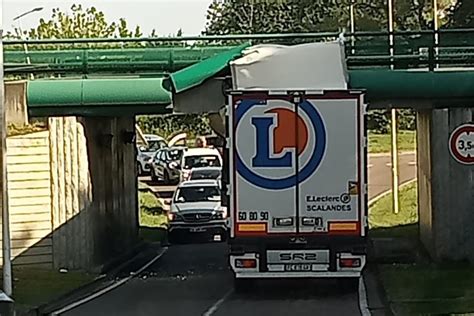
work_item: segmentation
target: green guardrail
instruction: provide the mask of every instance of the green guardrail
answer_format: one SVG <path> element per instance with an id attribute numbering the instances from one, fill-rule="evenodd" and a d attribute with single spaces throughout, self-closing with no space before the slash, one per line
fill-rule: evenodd
<path id="1" fill-rule="evenodd" d="M 258 34 L 153 38 L 144 38 L 70 39 L 61 39 L 18 41 L 4 41 L 4 48 L 5 73 L 16 75 L 31 73 L 40 74 L 59 74 L 63 75 L 92 74 L 157 74 L 161 75 L 179 70 L 222 52 L 233 48 L 249 40 L 254 44 L 266 42 L 291 44 L 315 41 L 334 40 L 341 37 L 341 33 L 333 32 L 320 33 Z M 474 67 L 474 29 L 454 29 L 450 30 L 431 31 L 377 32 L 360 32 L 344 34 L 348 68 L 353 69 L 379 67 L 400 69 L 446 67 Z M 28 46 L 28 54 L 23 50 L 24 44 Z M 390 37 L 393 37 L 393 46 L 390 45 Z M 30 62 L 26 62 L 28 55 Z"/>

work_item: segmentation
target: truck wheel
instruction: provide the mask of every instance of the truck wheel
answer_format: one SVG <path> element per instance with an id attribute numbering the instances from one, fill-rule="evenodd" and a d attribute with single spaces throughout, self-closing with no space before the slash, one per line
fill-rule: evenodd
<path id="1" fill-rule="evenodd" d="M 252 288 L 254 284 L 254 280 L 250 279 L 248 279 L 234 278 L 234 291 L 237 293 L 249 293 Z"/>

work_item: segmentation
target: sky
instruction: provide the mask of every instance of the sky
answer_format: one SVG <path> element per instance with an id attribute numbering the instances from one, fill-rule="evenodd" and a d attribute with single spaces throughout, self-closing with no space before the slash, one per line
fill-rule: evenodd
<path id="1" fill-rule="evenodd" d="M 100 0 L 3 0 L 2 16 L 4 32 L 11 31 L 18 26 L 18 22 L 12 21 L 15 17 L 34 8 L 43 7 L 42 11 L 32 13 L 21 18 L 21 27 L 26 30 L 36 26 L 40 18 L 49 19 L 53 8 L 58 8 L 62 11 L 69 12 L 72 4 L 81 4 L 85 7 L 94 6 L 99 10 L 104 12 L 106 18 L 109 22 L 116 21 L 120 18 L 125 18 L 130 30 L 139 24 L 144 35 L 149 35 L 152 29 L 156 29 L 158 35 L 166 35 L 175 34 L 180 27 L 185 35 L 199 35 L 205 26 L 207 9 L 212 0 Z"/>

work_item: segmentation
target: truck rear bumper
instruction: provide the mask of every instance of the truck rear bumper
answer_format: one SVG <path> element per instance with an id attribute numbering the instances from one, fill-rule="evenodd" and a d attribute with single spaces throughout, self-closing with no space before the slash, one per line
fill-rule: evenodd
<path id="1" fill-rule="evenodd" d="M 240 273 L 238 272 L 234 274 L 236 279 L 276 279 L 285 278 L 285 279 L 302 278 L 358 278 L 361 276 L 361 272 L 357 271 L 349 271 L 329 272 L 320 271 L 316 272 L 293 272 L 289 273 L 273 272 L 267 272 L 245 273 Z"/>

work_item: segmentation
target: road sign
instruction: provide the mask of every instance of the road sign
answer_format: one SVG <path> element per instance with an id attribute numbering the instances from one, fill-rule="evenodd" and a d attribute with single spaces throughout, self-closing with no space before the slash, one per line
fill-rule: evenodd
<path id="1" fill-rule="evenodd" d="M 449 146 L 450 152 L 453 158 L 460 163 L 468 165 L 474 164 L 474 124 L 469 123 L 458 126 L 451 134 L 449 141 Z"/>

